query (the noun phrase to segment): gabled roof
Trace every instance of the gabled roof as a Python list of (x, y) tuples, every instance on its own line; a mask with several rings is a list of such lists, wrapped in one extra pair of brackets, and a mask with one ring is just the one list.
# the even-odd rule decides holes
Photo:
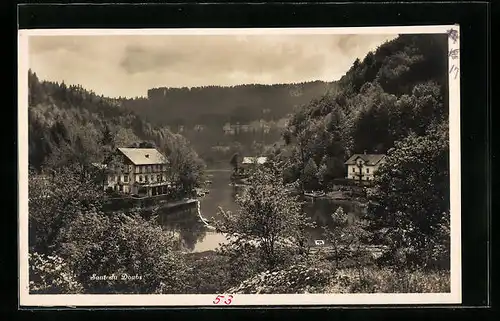
[(267, 157), (243, 157), (243, 159), (242, 163), (245, 164), (263, 164), (267, 162)]
[(354, 154), (343, 164), (348, 165), (354, 165), (356, 164), (356, 160), (359, 158), (363, 159), (365, 163), (365, 165), (372, 166), (377, 165), (382, 160), (385, 158), (385, 154)]
[(167, 158), (163, 155), (155, 148), (117, 148), (122, 153), (135, 165), (146, 165), (163, 164), (167, 164)]

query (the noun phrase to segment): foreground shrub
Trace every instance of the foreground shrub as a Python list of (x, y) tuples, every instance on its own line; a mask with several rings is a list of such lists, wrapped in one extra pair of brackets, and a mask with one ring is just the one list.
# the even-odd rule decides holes
[(374, 180), (375, 187), (373, 193), (369, 195), (368, 217), (370, 221), (370, 228), (374, 233), (374, 240), (389, 247), (391, 251), (385, 256), (386, 264), (403, 268), (409, 268), (417, 270), (421, 268), (431, 269), (450, 269), (450, 244), (449, 151), (448, 132), (447, 127), (443, 125), (437, 127), (424, 136), (417, 136), (413, 134), (400, 141), (395, 143), (395, 147), (387, 152), (387, 156), (385, 161), (378, 170)]
[(281, 163), (268, 162), (265, 167), (258, 167), (251, 171), (248, 179), (249, 185), (236, 199), (239, 209), (233, 212), (220, 210), (220, 217), (214, 224), (218, 231), (226, 234), (228, 241), (222, 250), (224, 254), (236, 260), (236, 258), (249, 253), (257, 259), (259, 266), (262, 270), (275, 270), (283, 266), (288, 266), (307, 251), (307, 229), (313, 226), (302, 210), (302, 205), (298, 198), (289, 194), (280, 177), (282, 177)]
[(261, 273), (250, 279), (243, 281), (239, 286), (229, 289), (226, 293), (253, 294), (286, 294), (309, 293), (322, 293), (325, 288), (329, 283), (332, 273), (328, 265), (310, 266), (309, 264), (301, 263), (280, 271), (268, 271)]
[(81, 285), (77, 280), (68, 266), (61, 257), (55, 256), (48, 256), (34, 252), (29, 254), (29, 290), (31, 294), (75, 294), (80, 293), (84, 290)]
[(186, 268), (182, 256), (175, 248), (173, 239), (156, 224), (137, 215), (131, 216), (116, 213), (109, 216), (97, 213), (86, 213), (78, 216), (64, 232), (64, 241), (62, 245), (61, 256), (71, 258), (71, 265), (79, 280), (85, 288), (86, 293), (180, 293), (184, 292), (185, 274)]
[(190, 256), (186, 258), (187, 271), (186, 282), (186, 294), (214, 294), (221, 293), (226, 289), (232, 286), (233, 279), (232, 274), (234, 270), (238, 271), (241, 267), (231, 265), (228, 257), (215, 253), (208, 253), (202, 257)]
[(332, 293), (445, 293), (450, 292), (450, 276), (449, 271), (425, 271), (420, 270), (411, 272), (407, 271), (396, 271), (386, 268), (374, 268), (354, 269), (342, 269), (337, 272), (329, 285), (326, 287), (325, 292)]

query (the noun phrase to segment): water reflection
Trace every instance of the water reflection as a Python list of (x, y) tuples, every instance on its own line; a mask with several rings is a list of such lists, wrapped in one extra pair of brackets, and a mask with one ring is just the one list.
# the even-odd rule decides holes
[(304, 206), (304, 211), (311, 220), (316, 223), (316, 227), (308, 229), (309, 237), (309, 245), (315, 246), (315, 240), (323, 240), (327, 246), (328, 242), (324, 240), (323, 232), (325, 227), (329, 229), (333, 228), (334, 224), (332, 217), (332, 215), (340, 206), (348, 215), (348, 221), (351, 222), (356, 219), (360, 211), (351, 201), (331, 200), (322, 198), (318, 198), (313, 201), (310, 199), (306, 199)]
[[(176, 234), (181, 240), (184, 250), (195, 252), (201, 252), (215, 249), (225, 241), (225, 237), (209, 228), (204, 221), (210, 221), (217, 220), (219, 215), (219, 207), (226, 211), (236, 211), (238, 207), (235, 202), (235, 198), (242, 191), (243, 187), (239, 186), (231, 186), (229, 180), (230, 174), (230, 170), (212, 170), (207, 172), (212, 183), (209, 188), (209, 193), (200, 200), (200, 213), (198, 213), (198, 208), (196, 203), (186, 208), (173, 210), (160, 209), (159, 214), (160, 221), (166, 230)], [(322, 226), (331, 227), (333, 223), (331, 215), (340, 205), (348, 214), (351, 220), (356, 218), (359, 209), (352, 202), (346, 201), (335, 201), (324, 199), (317, 199), (313, 201), (310, 199), (305, 202), (304, 209), (305, 212), (318, 226), (309, 230), (309, 243), (314, 246), (315, 240), (323, 240), (323, 230)]]
[(196, 206), (191, 206), (191, 205), (186, 208), (174, 210), (170, 209), (159, 209), (158, 215), (161, 225), (168, 231), (179, 237), (182, 248), (189, 251), (193, 251), (196, 244), (203, 241), (207, 233), (207, 229), (204, 223), (199, 218)]

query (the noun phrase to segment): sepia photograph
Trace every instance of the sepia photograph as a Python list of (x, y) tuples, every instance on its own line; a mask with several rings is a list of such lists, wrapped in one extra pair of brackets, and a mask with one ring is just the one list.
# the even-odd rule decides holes
[(458, 26), (417, 27), (248, 29), (19, 30), (19, 169), (19, 203), (20, 303), (33, 306), (80, 305), (173, 305), (177, 306), (386, 304), (460, 303), (460, 119)]

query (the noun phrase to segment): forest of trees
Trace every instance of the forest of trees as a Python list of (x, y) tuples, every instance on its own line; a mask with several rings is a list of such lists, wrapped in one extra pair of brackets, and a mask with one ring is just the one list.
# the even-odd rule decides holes
[(327, 188), (333, 179), (345, 177), (344, 161), (352, 154), (365, 152), (386, 154), (400, 140), (412, 133), (418, 136), (425, 135), (430, 130), (442, 127), (442, 123), (448, 121), (447, 46), (447, 39), (445, 35), (402, 35), (397, 38), (380, 46), (376, 51), (368, 53), (362, 61), (356, 60), (351, 68), (339, 81), (335, 90), (326, 95), (319, 97), (295, 112), (284, 135), (285, 142), (289, 143), (289, 147), (278, 152), (293, 156), (296, 160), (288, 170), (289, 180), (302, 178), (316, 188)]
[(197, 155), (192, 149), (189, 142), (180, 135), (170, 132), (167, 128), (153, 125), (139, 116), (127, 110), (119, 99), (113, 99), (100, 96), (77, 85), (67, 85), (63, 83), (40, 81), (35, 73), (29, 70), (29, 107), (28, 111), (29, 141), (29, 163), (32, 168), (39, 171), (43, 167), (56, 168), (64, 165), (65, 158), (77, 158), (81, 163), (104, 162), (105, 155), (102, 148), (154, 146), (166, 154), (173, 154), (175, 145), (175, 151), (181, 151), (196, 164), (201, 162)]
[(199, 124), (220, 128), (227, 122), (233, 122), (248, 123), (262, 118), (268, 120), (277, 120), (292, 112), (294, 107), (308, 103), (312, 98), (322, 95), (334, 87), (334, 83), (317, 81), (303, 83), (266, 85), (252, 84), (228, 87), (214, 86), (187, 88), (153, 88), (148, 91), (148, 98), (123, 100), (123, 105), (130, 110), (137, 113), (146, 119), (158, 125), (183, 125), (190, 127)]

